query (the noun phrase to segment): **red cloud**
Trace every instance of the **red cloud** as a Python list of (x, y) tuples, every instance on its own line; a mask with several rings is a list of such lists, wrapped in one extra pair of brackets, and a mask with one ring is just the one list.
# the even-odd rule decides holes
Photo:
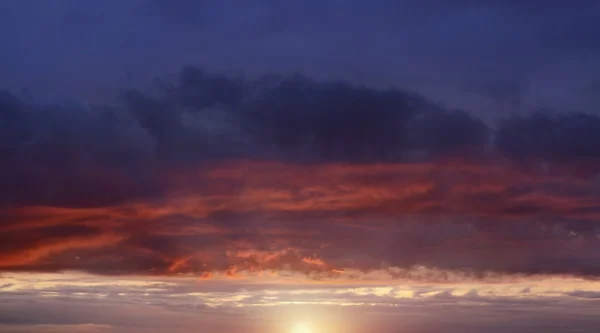
[[(593, 184), (572, 178), (546, 175), (534, 177), (504, 165), (476, 164), (460, 162), (409, 164), (344, 164), (310, 165), (240, 161), (195, 170), (174, 170), (163, 173), (168, 190), (164, 198), (126, 202), (119, 205), (94, 208), (72, 208), (29, 206), (5, 208), (2, 214), (6, 221), (0, 249), (0, 270), (79, 269), (102, 273), (170, 274), (191, 273), (206, 277), (215, 271), (235, 276), (243, 272), (254, 272), (288, 270), (305, 273), (339, 273), (346, 269), (370, 270), (388, 266), (428, 265), (450, 269), (487, 270), (512, 273), (565, 272), (596, 274), (596, 266), (585, 261), (599, 256), (594, 219), (598, 218), (599, 196)], [(561, 254), (560, 262), (551, 261)], [(557, 222), (547, 221), (549, 215)]]

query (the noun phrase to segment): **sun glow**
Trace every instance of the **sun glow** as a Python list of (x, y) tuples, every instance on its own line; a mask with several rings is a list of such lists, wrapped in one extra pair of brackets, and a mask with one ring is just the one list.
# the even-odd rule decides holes
[(315, 333), (308, 325), (302, 324), (296, 324), (293, 328), (291, 332), (292, 333)]

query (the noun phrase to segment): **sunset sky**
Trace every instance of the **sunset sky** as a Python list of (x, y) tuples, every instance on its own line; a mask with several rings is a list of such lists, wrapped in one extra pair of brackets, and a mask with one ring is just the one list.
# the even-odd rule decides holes
[(229, 333), (593, 333), (600, 329), (600, 1), (487, 0), (295, 0), (6, 0), (0, 2), (0, 274), (0, 332)]

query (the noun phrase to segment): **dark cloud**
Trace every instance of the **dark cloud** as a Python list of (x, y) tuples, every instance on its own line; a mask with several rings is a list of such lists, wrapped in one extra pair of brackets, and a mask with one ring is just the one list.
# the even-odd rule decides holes
[(553, 168), (573, 167), (572, 171), (594, 176), (598, 170), (598, 160), (600, 156), (600, 139), (598, 135), (600, 128), (600, 118), (592, 115), (578, 113), (564, 114), (554, 114), (550, 111), (536, 113), (530, 116), (515, 116), (501, 123), (497, 131), (496, 140), (496, 145), (500, 153), (504, 154), (519, 162), (535, 166), (539, 169), (549, 171)]
[(595, 292), (578, 290), (577, 291), (573, 291), (566, 294), (569, 296), (576, 297), (576, 298), (593, 299), (600, 299), (600, 294), (599, 292)]
[(375, 161), (382, 162), (403, 160), (411, 152), (420, 151), (437, 155), (457, 151), (474, 146), (485, 145), (488, 133), (486, 125), (463, 112), (442, 110), (420, 97), (394, 90), (380, 91), (344, 83), (320, 83), (301, 76), (281, 80), (273, 89), (268, 89), (242, 109), (242, 126), (248, 128), (249, 134), (261, 145), (274, 146), (287, 154), (297, 154), (323, 161), (349, 161), (356, 162)]
[(161, 190), (156, 173), (157, 163), (191, 163), (227, 158), (264, 158), (292, 160), (335, 161), (380, 161), (401, 160), (415, 150), (436, 156), (485, 144), (488, 131), (484, 124), (463, 112), (450, 112), (432, 106), (424, 99), (397, 91), (381, 91), (340, 83), (325, 83), (298, 76), (276, 80), (267, 78), (249, 80), (205, 73), (197, 69), (186, 68), (174, 84), (163, 86), (157, 94), (129, 91), (122, 94), (123, 107), (77, 105), (45, 105), (21, 99), (5, 91), (2, 98), (2, 152), (6, 157), (3, 167), (4, 199), (48, 202), (79, 201), (83, 205), (108, 203)]
[(335, 276), (343, 269), (356, 269), (364, 273), (383, 268), (394, 277), (439, 280), (453, 278), (443, 274), (416, 277), (410, 269), (421, 265), (454, 272), (455, 276), (483, 278), (488, 274), (572, 274), (590, 277), (600, 275), (600, 267), (590, 258), (599, 252), (597, 194), (592, 180), (598, 170), (600, 119), (590, 114), (546, 113), (511, 117), (491, 127), (467, 111), (445, 109), (421, 96), (397, 90), (382, 90), (345, 82), (316, 80), (302, 75), (250, 77), (217, 74), (190, 67), (184, 69), (174, 81), (164, 80), (149, 90), (124, 90), (118, 104), (112, 107), (81, 104), (42, 104), (4, 92), (1, 102), (3, 162), (0, 175), (4, 226), (2, 253), (4, 270), (47, 270), (78, 269), (105, 274), (159, 274), (257, 271), (290, 270), (318, 278)]
[(37, 105), (21, 100), (8, 93), (4, 93), (0, 107), (3, 126), (7, 126), (1, 139), (3, 161), (0, 182), (4, 190), (0, 194), (0, 200), (6, 203), (27, 201), (40, 203), (57, 204), (70, 201), (77, 205), (102, 205), (121, 200), (126, 197), (137, 196), (156, 185), (146, 177), (151, 169), (149, 157), (148, 135), (126, 119), (120, 119), (116, 111), (109, 108), (97, 107), (89, 108), (84, 105)]

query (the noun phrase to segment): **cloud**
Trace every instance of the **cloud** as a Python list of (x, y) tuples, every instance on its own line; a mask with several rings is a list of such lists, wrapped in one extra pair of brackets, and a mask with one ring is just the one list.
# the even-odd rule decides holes
[(112, 332), (112, 327), (107, 325), (81, 324), (76, 325), (0, 325), (2, 331), (11, 333), (32, 332), (55, 333), (68, 331), (71, 332)]
[[(322, 331), (359, 333), (361, 327), (382, 332), (526, 332), (534, 328), (550, 332), (593, 331), (596, 323), (600, 244), (597, 134), (600, 127), (594, 83), (598, 72), (598, 3), (594, 0), (576, 2), (519, 1), (312, 1), (293, 4), (267, 0), (243, 1), (138, 0), (89, 3), (73, 1), (0, 2), (0, 38), (7, 51), (0, 66), (0, 84), (22, 93), (0, 92), (0, 314), (0, 331), (27, 332), (87, 331), (138, 332), (180, 331), (233, 332), (287, 331), (289, 327), (267, 327), (274, 315), (308, 313), (320, 319), (335, 311), (340, 327)], [(226, 74), (187, 67), (172, 79), (157, 80), (147, 88), (134, 89), (150, 76), (177, 71), (185, 63), (202, 63), (214, 70), (242, 67), (249, 74)], [(524, 114), (525, 108), (547, 105), (554, 109)], [(55, 94), (91, 100), (64, 103)], [(116, 100), (106, 99), (117, 86), (126, 86)], [(93, 275), (72, 276), (72, 269)], [(265, 70), (281, 74), (255, 76)], [(307, 75), (289, 75), (297, 69)]]
[(580, 290), (577, 290), (567, 293), (568, 296), (587, 299), (598, 299), (600, 298), (600, 294), (599, 292), (587, 291)]
[[(0, 142), (5, 163), (0, 166), (0, 204), (5, 240), (0, 248), (0, 267), (4, 270), (49, 271), (75, 269), (104, 274), (240, 274), (262, 272), (293, 271), (318, 279), (339, 277), (352, 270), (366, 274), (388, 266), (399, 279), (416, 266), (455, 272), (463, 278), (493, 274), (573, 274), (590, 277), (599, 275), (600, 267), (593, 258), (600, 250), (598, 211), (596, 132), (600, 122), (594, 115), (561, 113), (511, 117), (495, 125), (486, 123), (467, 112), (447, 109), (420, 96), (397, 90), (382, 90), (343, 82), (321, 81), (302, 76), (266, 76), (255, 78), (210, 73), (196, 68), (185, 68), (176, 81), (161, 81), (151, 90), (123, 90), (118, 105), (42, 104), (5, 92), (0, 100), (3, 132)], [(444, 279), (439, 275), (421, 279)]]
[[(493, 327), (512, 328), (517, 332), (527, 332), (532, 322), (541, 327), (551, 317), (553, 321), (547, 329), (568, 324), (572, 328), (595, 327), (596, 301), (591, 299), (584, 301), (566, 294), (573, 291), (590, 292), (598, 291), (598, 283), (579, 279), (559, 278), (543, 279), (535, 278), (492, 283), (424, 285), (399, 283), (366, 285), (349, 281), (344, 284), (307, 284), (301, 280), (291, 284), (273, 283), (267, 279), (222, 281), (212, 280), (199, 282), (195, 279), (160, 277), (155, 278), (141, 277), (102, 277), (78, 273), (57, 274), (11, 274), (3, 277), (16, 285), (4, 293), (0, 311), (1, 330), (17, 332), (71, 330), (75, 331), (106, 330), (114, 332), (163, 332), (176, 327), (180, 330), (195, 330), (201, 327), (209, 332), (232, 332), (243, 326), (248, 331), (273, 328), (280, 324), (291, 325), (303, 316), (330, 328), (336, 325), (362, 332), (365, 327), (386, 329), (397, 328), (399, 318), (403, 328), (410, 327), (413, 332), (433, 324), (437, 329), (446, 323), (456, 333), (464, 329)], [(533, 287), (530, 295), (519, 294), (525, 284)], [(274, 311), (279, 314), (280, 321), (271, 321)], [(258, 320), (260, 327), (252, 325)], [(37, 316), (29, 316), (34, 310)]]
[(554, 167), (560, 168), (565, 166), (571, 167), (574, 172), (581, 172), (587, 175), (594, 175), (598, 172), (597, 165), (600, 152), (597, 135), (600, 124), (600, 119), (595, 116), (578, 113), (572, 114), (552, 114), (548, 111), (538, 113), (525, 117), (516, 116), (508, 119), (499, 126), (496, 140), (496, 144), (500, 152), (517, 161), (531, 165), (550, 169)]
[(210, 162), (221, 159), (282, 159), (292, 161), (355, 161), (359, 162), (409, 159), (411, 154), (441, 156), (456, 151), (475, 149), (486, 141), (487, 129), (483, 124), (465, 113), (432, 109), (425, 100), (396, 91), (385, 92), (339, 83), (322, 83), (298, 76), (276, 80), (262, 79), (249, 81), (208, 74), (196, 69), (184, 69), (176, 86), (164, 88), (158, 96), (135, 91), (127, 91), (122, 95), (123, 107), (114, 107), (75, 105), (47, 105), (21, 100), (6, 91), (0, 101), (4, 129), (1, 144), (4, 161), (1, 180), (4, 190), (0, 195), (0, 200), (6, 203), (23, 201), (36, 204), (89, 206), (104, 205), (139, 197), (162, 195), (162, 174), (180, 165), (187, 168), (202, 162)]

